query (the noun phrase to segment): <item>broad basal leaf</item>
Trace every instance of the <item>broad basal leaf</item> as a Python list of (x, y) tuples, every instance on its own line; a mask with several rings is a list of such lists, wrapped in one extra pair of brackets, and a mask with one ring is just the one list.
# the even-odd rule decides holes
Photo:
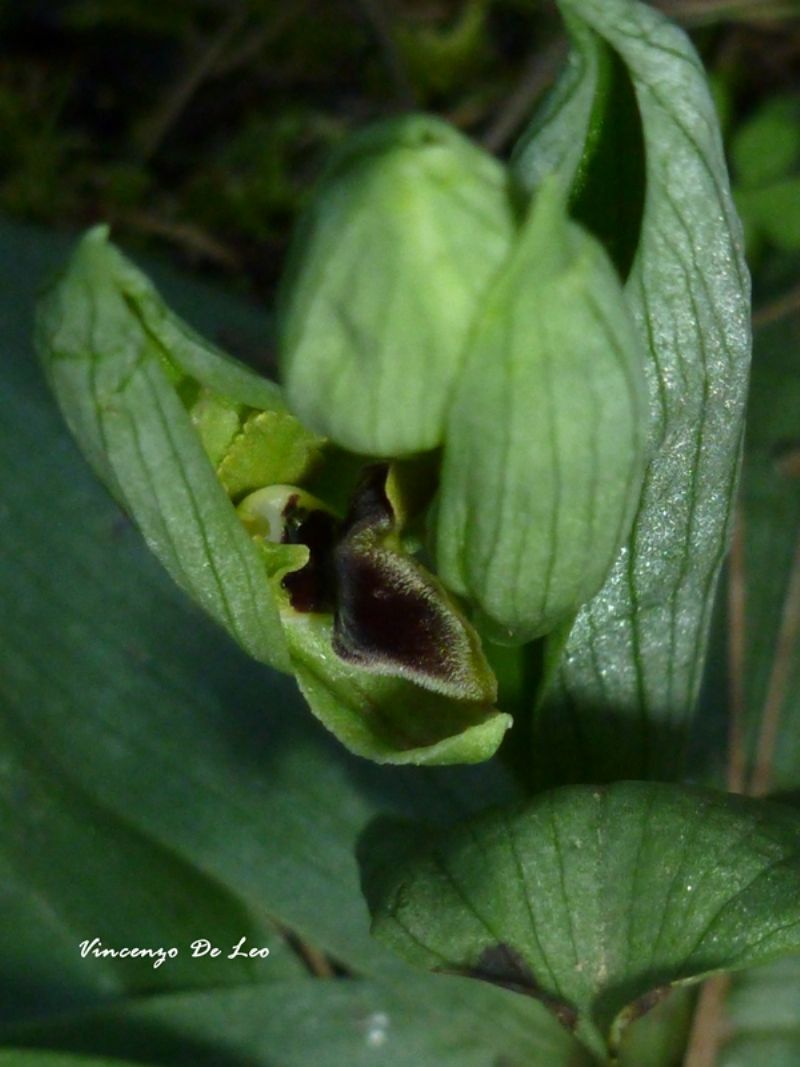
[(102, 1057), (77, 1055), (57, 1052), (14, 1050), (0, 1050), (0, 1067), (133, 1067), (132, 1061)]
[(556, 691), (539, 718), (535, 747), (537, 767), (543, 779), (671, 776), (680, 766), (684, 733), (698, 690), (717, 575), (726, 548), (742, 431), (749, 353), (749, 286), (742, 256), (740, 227), (732, 207), (716, 118), (700, 62), (685, 36), (650, 7), (621, 0), (561, 0), (579, 55), (567, 72), (568, 87), (559, 89), (560, 108), (550, 107), (516, 158), (516, 175), (531, 188), (550, 170), (559, 170), (566, 185), (575, 185), (579, 218), (582, 192), (575, 143), (605, 134), (594, 130), (591, 106), (597, 91), (599, 38), (620, 57), (639, 111), (646, 160), (644, 200), (638, 244), (626, 287), (627, 300), (647, 349), (646, 365), (653, 429), (652, 454), (633, 531), (600, 593), (580, 612), (566, 647)]
[[(538, 1004), (519, 1002), (524, 1012), (508, 1012), (509, 995), (457, 979), (443, 981), (412, 973), (396, 989), (376, 981), (302, 979), (230, 990), (139, 998), (99, 1012), (77, 1014), (34, 1026), (16, 1027), (0, 1032), (0, 1037), (18, 1045), (132, 1056), (172, 1067), (279, 1067), (406, 1067), (412, 1065), (461, 1067), (590, 1067), (590, 1061), (573, 1040), (555, 1024)], [(23, 1059), (19, 1067), (40, 1067)], [(75, 1067), (94, 1067), (81, 1061)]]
[[(596, 1053), (617, 1052), (625, 1026), (666, 994), (674, 983), (695, 980), (714, 971), (740, 968), (800, 949), (800, 817), (790, 809), (702, 790), (655, 783), (619, 783), (606, 787), (569, 787), (541, 795), (523, 806), (490, 813), (435, 838), (427, 849), (396, 867), (378, 862), (370, 869), (368, 840), (366, 890), (372, 901), (375, 934), (411, 961), (434, 970), (472, 975), (539, 998)], [(385, 833), (382, 856), (387, 856), (389, 837)]]
[[(275, 926), (246, 908), (237, 896), (131, 826), (124, 816), (114, 815), (91, 801), (86, 791), (58, 774), (9, 708), (0, 726), (0, 805), (6, 817), (0, 825), (0, 988), (0, 1021), (18, 1020), (138, 992), (226, 986), (253, 980), (267, 981), (297, 974), (301, 967)], [(226, 958), (243, 936), (248, 946), (267, 946), (269, 959)], [(202, 937), (224, 950), (216, 956), (192, 957), (192, 943)], [(130, 956), (130, 948), (144, 951)]]

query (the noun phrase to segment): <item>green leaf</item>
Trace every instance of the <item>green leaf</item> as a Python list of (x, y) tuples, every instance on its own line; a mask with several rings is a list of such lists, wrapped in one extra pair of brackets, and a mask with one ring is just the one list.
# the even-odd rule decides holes
[(512, 208), (504, 168), (446, 124), (428, 116), (409, 116), (360, 132), (346, 144), (335, 159), (295, 237), (282, 299), (281, 357), (290, 406), (305, 423), (353, 452), (397, 457), (434, 448), (442, 442), (446, 411), (477, 305), (509, 249), (513, 234)]
[[(645, 345), (654, 445), (633, 530), (599, 594), (581, 610), (566, 646), (556, 690), (537, 717), (534, 756), (537, 775), (546, 782), (676, 775), (682, 766), (684, 741), (701, 677), (716, 582), (729, 537), (731, 502), (736, 483), (749, 364), (749, 284), (742, 256), (741, 229), (732, 207), (716, 117), (700, 62), (686, 37), (650, 7), (621, 0), (562, 0), (562, 11), (582, 29), (574, 35), (578, 69), (586, 81), (597, 77), (587, 34), (595, 33), (620, 55), (632, 81), (641, 118), (647, 164), (644, 207), (638, 249), (626, 286), (627, 300)], [(568, 76), (573, 91), (558, 90), (569, 105), (553, 110), (517, 162), (516, 175), (531, 188), (541, 180), (543, 169), (530, 166), (538, 143), (545, 144), (551, 166), (564, 168), (561, 181), (570, 185), (577, 169), (575, 142), (585, 144), (596, 85), (578, 81), (574, 65)]]
[[(641, 122), (629, 74), (621, 58), (584, 24), (565, 15), (575, 43), (562, 74), (513, 150), (513, 170), (522, 176), (526, 187), (537, 187), (548, 178), (562, 181), (573, 217), (600, 240), (623, 278), (627, 278), (638, 241), (644, 199), (644, 149)], [(572, 140), (563, 137), (563, 128), (572, 125), (577, 135)]]
[[(472, 669), (468, 681), (479, 677), (480, 686), (454, 688), (457, 672), (450, 670), (435, 699), (401, 678), (428, 685), (431, 671), (423, 678), (396, 659), (378, 672), (399, 677), (374, 680), (375, 664), (346, 665), (329, 627), (332, 605), (304, 595), (300, 604), (284, 592), (290, 581), (324, 578), (334, 552), (334, 532), (329, 515), (321, 545), (318, 531), (275, 529), (274, 502), (268, 504), (267, 541), (294, 541), (291, 554), (267, 544), (268, 559), (229, 499), (255, 489), (243, 504), (245, 509), (275, 490), (290, 502), (304, 492), (286, 482), (308, 478), (321, 460), (322, 441), (281, 408), (274, 386), (205, 346), (167, 309), (144, 276), (109, 245), (103, 228), (85, 236), (66, 275), (40, 307), (37, 342), (52, 384), (72, 431), (100, 474), (135, 519), (149, 545), (173, 578), (256, 659), (284, 670), (295, 669), (314, 712), (354, 752), (382, 762), (472, 762), (492, 756), (511, 720), (493, 709), (494, 681), (473, 631), (432, 576), (400, 552), (380, 557), (405, 564), (395, 576), (395, 605), (408, 591), (409, 574), (415, 575), (417, 600), (441, 610), (438, 617), (452, 623), (444, 641), (436, 632), (433, 651), (445, 644), (453, 661)], [(414, 636), (430, 640), (430, 612)], [(341, 579), (342, 598), (359, 583)], [(344, 539), (337, 550), (340, 563), (350, 544)], [(455, 657), (456, 635), (466, 647)], [(257, 409), (274, 399), (277, 409)]]
[[(290, 681), (251, 661), (177, 591), (73, 448), (29, 349), (34, 294), (40, 280), (63, 256), (63, 244), (30, 228), (0, 224), (6, 263), (0, 301), (7, 332), (1, 384), (7, 414), (0, 424), (0, 458), (8, 470), (25, 470), (25, 476), (9, 480), (0, 515), (4, 552), (0, 565), (3, 730), (3, 770), (19, 819), (0, 819), (4, 1005), (18, 1022), (0, 1030), (1, 1043), (137, 1056), (137, 1060), (239, 1067), (242, 1061), (272, 1067), (285, 1048), (299, 1066), (331, 1046), (330, 1064), (374, 1061), (369, 1017), (390, 1010), (392, 1053), (399, 1067), (413, 1046), (420, 1062), (451, 1054), (454, 1019), (468, 1037), (452, 1051), (452, 1064), (495, 1062), (574, 1067), (574, 1047), (539, 1008), (499, 993), (489, 999), (459, 982), (421, 984), (371, 939), (352, 852), (365, 823), (382, 810), (448, 824), (468, 812), (517, 794), (501, 767), (382, 771), (348, 755), (306, 713)], [(80, 960), (73, 925), (96, 918), (110, 937), (179, 934), (193, 922), (193, 897), (221, 939), (246, 921), (253, 938), (268, 931), (274, 956), (258, 965), (260, 981), (237, 988), (198, 997), (190, 991), (125, 998), (126, 966)], [(350, 981), (288, 983), (281, 994), (269, 991), (295, 970), (262, 916), (267, 913), (350, 968), (381, 976), (380, 990)], [(211, 333), (240, 322), (260, 335), (269, 325), (245, 306), (162, 273), (165, 288)], [(113, 1007), (65, 1021), (64, 1010), (118, 998)], [(204, 971), (187, 972), (172, 977), (184, 988), (203, 984)], [(61, 1021), (21, 1023), (21, 1019), (57, 1014)], [(317, 1020), (327, 1020), (320, 1045)]]
[(13, 1050), (0, 1050), (0, 1067), (127, 1067), (133, 1067), (132, 1061), (128, 1060), (101, 1058), (93, 1056), (75, 1056), (67, 1053), (36, 1051)]
[(5, 1036), (19, 1045), (50, 1046), (80, 1050), (102, 1050), (106, 1055), (145, 1055), (148, 1061), (178, 1067), (238, 1067), (245, 1062), (253, 1067), (306, 1067), (312, 1062), (322, 1067), (407, 1067), (411, 1064), (440, 1064), (444, 1067), (589, 1067), (589, 1061), (537, 1004), (520, 1002), (521, 1012), (508, 1012), (509, 995), (497, 990), (480, 989), (459, 979), (444, 981), (411, 973), (398, 988), (376, 981), (303, 979), (239, 989), (133, 999), (119, 1006), (33, 1026), (10, 1028)]
[(255, 658), (288, 670), (288, 657), (276, 607), (269, 594), (260, 557), (236, 516), (172, 383), (184, 373), (229, 399), (256, 407), (279, 403), (276, 387), (209, 349), (163, 307), (146, 279), (107, 243), (106, 230), (97, 227), (84, 237), (65, 275), (42, 302), (37, 322), (37, 346), (66, 420), (95, 469), (132, 514), (149, 545), (173, 578)]
[(514, 252), (491, 291), (476, 324), (463, 373), (448, 418), (438, 516), (437, 559), (444, 582), (479, 605), (492, 638), (519, 644), (553, 630), (599, 589), (629, 530), (637, 504), (646, 459), (648, 410), (640, 347), (616, 275), (601, 246), (567, 218), (559, 188), (545, 184), (535, 196), (532, 212)]
[(418, 857), (395, 868), (366, 868), (376, 935), (416, 965), (483, 978), (537, 996), (598, 1055), (615, 1054), (627, 1024), (678, 982), (694, 981), (714, 971), (741, 968), (800, 949), (800, 817), (790, 809), (703, 790), (653, 783), (619, 783), (606, 787), (569, 787), (541, 795), (514, 809), (492, 812), (438, 836)]
[[(123, 993), (149, 993), (177, 988), (210, 987), (292, 976), (294, 956), (287, 956), (282, 936), (266, 920), (259, 920), (230, 892), (166, 848), (149, 839), (119, 814), (113, 815), (90, 800), (82, 788), (58, 775), (12, 714), (4, 719), (0, 732), (4, 760), (0, 774), (0, 803), (11, 818), (0, 835), (0, 870), (4, 889), (0, 905), (0, 980), (6, 988), (0, 1014), (9, 1020), (118, 997)], [(268, 961), (226, 957), (244, 935), (248, 944), (270, 947)], [(218, 958), (192, 958), (191, 944), (201, 937), (226, 950)], [(133, 947), (151, 950), (156, 954), (137, 958), (101, 954)]]

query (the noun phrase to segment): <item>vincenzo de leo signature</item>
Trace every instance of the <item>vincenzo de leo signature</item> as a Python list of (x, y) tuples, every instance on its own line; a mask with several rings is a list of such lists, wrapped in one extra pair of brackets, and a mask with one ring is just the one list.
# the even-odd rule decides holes
[[(99, 937), (80, 942), (79, 946), (81, 957), (112, 958), (151, 959), (153, 968), (159, 968), (167, 959), (174, 959), (179, 956), (181, 951), (178, 946), (162, 947), (139, 947), (135, 946), (109, 947), (104, 945)], [(192, 958), (218, 958), (224, 954), (227, 959), (245, 958), (250, 959), (266, 959), (271, 951), (266, 947), (246, 946), (247, 937), (243, 936), (237, 943), (228, 950), (217, 947), (208, 940), (203, 938), (195, 940), (187, 947)]]

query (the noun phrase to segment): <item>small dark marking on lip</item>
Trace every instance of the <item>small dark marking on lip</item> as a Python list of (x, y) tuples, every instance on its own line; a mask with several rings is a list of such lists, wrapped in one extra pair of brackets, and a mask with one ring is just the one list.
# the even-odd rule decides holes
[(299, 506), (299, 493), (289, 496), (283, 511), (284, 525), (282, 543), (305, 545), (309, 550), (309, 559), (305, 566), (284, 576), (281, 584), (289, 595), (291, 605), (296, 611), (305, 613), (322, 612), (332, 612), (334, 604), (334, 580), (332, 570), (331, 553), (336, 534), (336, 519), (330, 514), (320, 509), (310, 510)]
[(389, 463), (376, 463), (367, 467), (353, 495), (347, 515), (342, 525), (341, 536), (346, 539), (366, 529), (387, 531), (396, 521), (392, 506), (386, 493), (386, 483), (389, 471)]
[(474, 966), (465, 968), (438, 968), (443, 973), (455, 974), (488, 982), (511, 991), (535, 998), (547, 1008), (567, 1030), (574, 1031), (578, 1021), (578, 1011), (571, 1005), (542, 990), (524, 959), (515, 949), (503, 942), (483, 950)]

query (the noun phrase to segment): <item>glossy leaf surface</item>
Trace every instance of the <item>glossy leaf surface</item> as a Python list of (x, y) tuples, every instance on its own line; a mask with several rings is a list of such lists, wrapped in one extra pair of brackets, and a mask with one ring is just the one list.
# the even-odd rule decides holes
[(367, 892), (372, 894), (375, 933), (411, 961), (435, 970), (469, 974), (538, 997), (597, 1054), (617, 1050), (626, 1025), (667, 993), (670, 986), (719, 970), (740, 968), (800, 949), (800, 818), (791, 809), (684, 787), (653, 783), (619, 783), (606, 787), (569, 787), (543, 794), (511, 810), (491, 812), (433, 840), (432, 844), (392, 872), (391, 863), (367, 869)]
[(537, 723), (534, 757), (540, 777), (547, 781), (676, 775), (682, 766), (684, 739), (700, 683), (716, 580), (727, 547), (742, 432), (750, 350), (749, 283), (742, 256), (741, 229), (733, 209), (715, 112), (698, 57), (683, 33), (648, 6), (615, 0), (563, 0), (561, 8), (576, 24), (577, 71), (596, 81), (590, 94), (571, 67), (569, 107), (553, 109), (517, 159), (516, 174), (531, 187), (542, 177), (532, 162), (541, 142), (567, 185), (576, 179), (575, 139), (586, 141), (591, 129), (598, 66), (588, 41), (594, 33), (616, 51), (628, 73), (641, 119), (646, 161), (644, 204), (638, 246), (626, 287), (627, 299), (648, 354), (646, 362), (654, 445), (632, 533), (599, 594), (581, 610), (566, 646), (559, 680)]

